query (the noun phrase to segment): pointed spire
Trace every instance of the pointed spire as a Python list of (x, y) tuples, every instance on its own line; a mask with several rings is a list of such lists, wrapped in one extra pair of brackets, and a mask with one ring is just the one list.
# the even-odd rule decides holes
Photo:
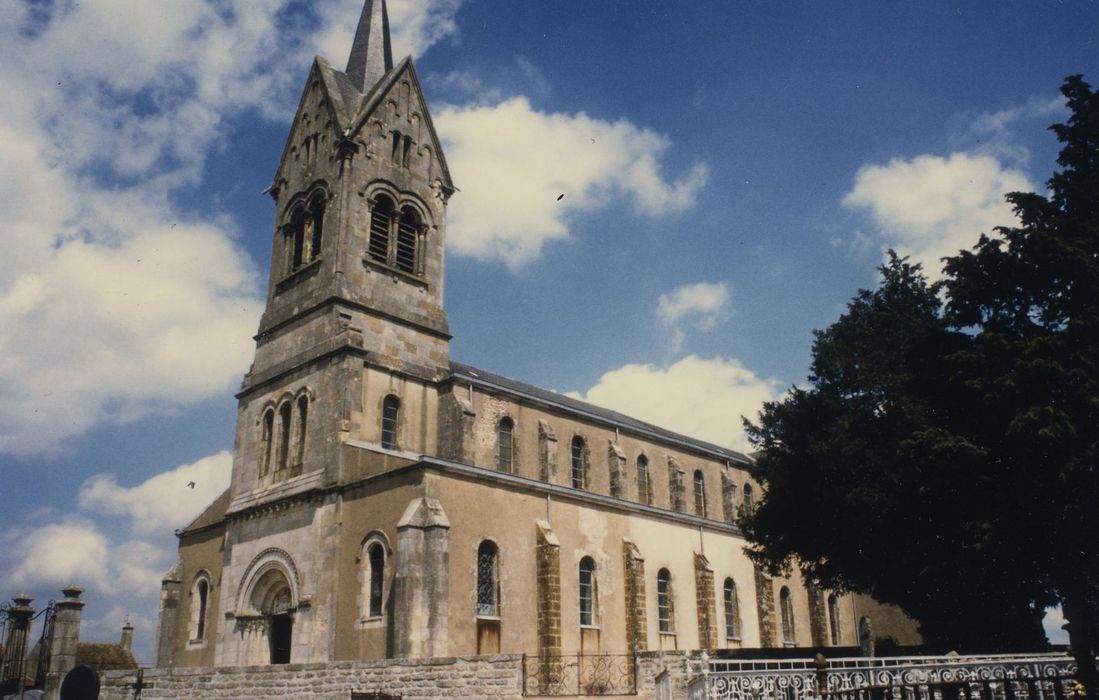
[(365, 0), (362, 12), (347, 65), (346, 73), (360, 91), (365, 94), (393, 67), (388, 18), (385, 0)]

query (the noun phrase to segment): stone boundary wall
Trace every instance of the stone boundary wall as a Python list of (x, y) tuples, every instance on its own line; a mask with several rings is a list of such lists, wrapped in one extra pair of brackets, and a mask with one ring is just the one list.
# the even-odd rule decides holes
[[(263, 699), (289, 697), (316, 700), (349, 700), (352, 691), (380, 691), (401, 695), (407, 700), (447, 697), (480, 698), (522, 698), (522, 655), (498, 655), (494, 656), (291, 664), (277, 666), (176, 668), (145, 669), (140, 697), (144, 700), (208, 700)], [(129, 700), (134, 697), (135, 671), (116, 671), (103, 674), (100, 700)]]

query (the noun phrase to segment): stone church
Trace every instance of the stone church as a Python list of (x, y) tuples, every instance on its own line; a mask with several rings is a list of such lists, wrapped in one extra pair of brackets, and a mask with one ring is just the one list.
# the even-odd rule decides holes
[(748, 456), (452, 360), (444, 301), (446, 208), (455, 189), (412, 59), (393, 62), (385, 0), (366, 0), (345, 71), (318, 57), (311, 68), (270, 193), (276, 203), (269, 285), (253, 363), (240, 388), (231, 487), (179, 534), (179, 560), (162, 582), (157, 666), (224, 666), (496, 654), (620, 654), (645, 650), (857, 645), (859, 621), (906, 644), (917, 641), (911, 619), (872, 600), (808, 588), (797, 579), (766, 578), (745, 556), (736, 517), (760, 494), (745, 468)]

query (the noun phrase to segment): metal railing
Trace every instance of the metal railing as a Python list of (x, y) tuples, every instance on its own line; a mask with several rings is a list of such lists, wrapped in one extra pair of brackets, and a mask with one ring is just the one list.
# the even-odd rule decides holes
[(570, 655), (523, 655), (523, 695), (557, 696), (590, 696), (632, 694), (636, 692), (636, 664), (633, 655), (627, 654), (616, 655), (608, 654), (574, 654)]
[(924, 656), (873, 658), (808, 659), (773, 661), (703, 661), (701, 673), (688, 683), (688, 697), (692, 700), (953, 700), (979, 697), (984, 700), (1060, 700), (1073, 694), (1076, 686), (1070, 681), (1077, 667), (1071, 658), (1061, 654), (957, 656)]

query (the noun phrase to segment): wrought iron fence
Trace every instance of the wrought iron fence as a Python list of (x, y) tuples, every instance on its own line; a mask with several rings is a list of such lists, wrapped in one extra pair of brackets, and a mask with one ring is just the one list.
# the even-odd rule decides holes
[(1059, 654), (1032, 655), (860, 658), (834, 659), (821, 663), (809, 659), (776, 661), (703, 661), (703, 672), (688, 684), (688, 697), (692, 700), (954, 700), (979, 697), (983, 700), (1061, 700), (1073, 694), (1075, 665), (1071, 658)]
[(568, 655), (523, 655), (523, 679), (524, 695), (558, 696), (584, 695), (589, 696), (629, 694), (636, 692), (636, 665), (633, 655), (585, 654)]

